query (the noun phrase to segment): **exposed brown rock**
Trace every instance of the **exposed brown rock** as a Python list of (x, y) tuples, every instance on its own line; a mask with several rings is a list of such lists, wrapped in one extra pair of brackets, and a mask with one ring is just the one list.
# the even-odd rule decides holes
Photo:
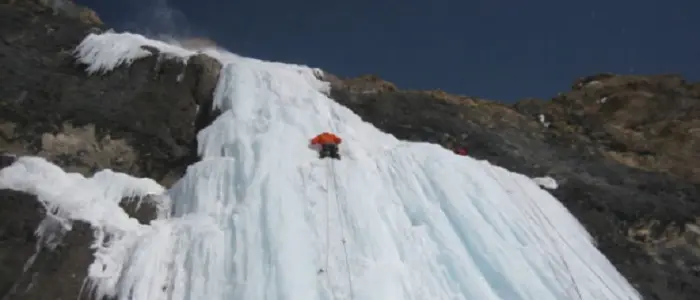
[(353, 93), (362, 94), (380, 93), (387, 91), (393, 91), (397, 90), (396, 86), (392, 83), (383, 80), (377, 76), (369, 74), (358, 77), (345, 80), (342, 80), (332, 74), (323, 74), (321, 79), (329, 82), (336, 86), (341, 86), (345, 88), (351, 89)]
[(73, 0), (10, 0), (10, 5), (18, 1), (30, 1), (35, 2), (46, 8), (51, 9), (54, 14), (70, 18), (76, 19), (86, 24), (93, 25), (103, 25), (103, 23), (97, 14), (97, 13), (90, 9), (76, 4)]
[(217, 48), (217, 43), (209, 38), (203, 37), (192, 37), (190, 38), (181, 39), (177, 42), (184, 48), (194, 50), (198, 50), (210, 48)]
[(592, 141), (604, 155), (628, 166), (651, 171), (665, 172), (700, 184), (700, 90), (696, 84), (686, 83), (681, 77), (672, 75), (642, 76), (604, 74), (578, 80), (574, 85), (574, 90), (562, 94), (550, 102), (534, 103), (518, 103), (515, 107), (525, 114), (533, 115), (544, 114), (554, 128), (576, 134), (578, 139)]

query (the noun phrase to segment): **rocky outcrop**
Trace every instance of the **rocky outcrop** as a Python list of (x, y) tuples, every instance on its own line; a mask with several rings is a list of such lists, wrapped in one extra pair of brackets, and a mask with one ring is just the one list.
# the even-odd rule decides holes
[(194, 140), (197, 106), (209, 103), (218, 78), (219, 62), (203, 54), (191, 59), (186, 66), (178, 60), (159, 59), (157, 49), (147, 48), (154, 55), (136, 62), (129, 68), (123, 67), (102, 76), (88, 77), (81, 66), (76, 65), (71, 52), (87, 33), (101, 29), (52, 13), (50, 9), (29, 0), (15, 0), (15, 4), (3, 6), (0, 10), (0, 37), (4, 42), (0, 47), (1, 66), (0, 73), (2, 108), (0, 112), (0, 147), (16, 153), (32, 153), (59, 160), (67, 154), (76, 153), (71, 162), (62, 165), (82, 171), (110, 166), (116, 170), (140, 176), (147, 176), (163, 182), (171, 182), (192, 157), (192, 144)]
[(625, 76), (609, 74), (600, 74), (576, 80), (571, 91), (559, 95), (549, 102), (537, 101), (524, 101), (514, 106), (518, 111), (530, 116), (542, 116), (547, 123), (563, 135), (572, 136), (585, 142), (594, 144), (602, 154), (616, 161), (635, 168), (666, 173), (700, 183), (700, 84), (687, 83), (681, 77), (672, 75), (648, 76)]
[[(101, 20), (96, 13), (92, 10), (88, 8), (75, 4), (74, 0), (39, 0), (38, 2), (44, 6), (51, 8), (51, 9), (55, 15), (60, 15), (65, 16), (69, 18), (77, 19), (86, 24), (99, 25), (103, 24)], [(18, 1), (23, 1), (21, 0), (10, 0), (11, 4)]]
[[(39, 155), (69, 171), (90, 175), (100, 169), (107, 168), (141, 177), (150, 177), (168, 187), (196, 157), (195, 146), (196, 122), (206, 122), (206, 116), (197, 116), (197, 106), (210, 106), (220, 67), (218, 61), (203, 55), (192, 57), (185, 66), (183, 62), (160, 57), (156, 49), (147, 48), (153, 55), (104, 75), (87, 76), (84, 67), (76, 63), (72, 51), (88, 33), (104, 30), (98, 21), (85, 19), (88, 10), (74, 5), (71, 1), (19, 0), (0, 0), (0, 136), (0, 151), (17, 155)], [(36, 251), (36, 239), (34, 232), (45, 213), (44, 208), (31, 195), (0, 189), (0, 299), (75, 299), (81, 289), (88, 265), (92, 260), (92, 231), (87, 224), (78, 222), (55, 250), (40, 248), (34, 263), (25, 265)], [(124, 201), (122, 207), (144, 224), (154, 218), (155, 208), (151, 205), (136, 206), (134, 202)], [(4, 155), (0, 161), (5, 168), (14, 158)]]
[(560, 95), (550, 101), (526, 100), (510, 106), (464, 96), (450, 95), (440, 91), (401, 91), (392, 84), (372, 76), (343, 80), (331, 75), (325, 75), (332, 86), (331, 96), (377, 127), (402, 139), (466, 146), (470, 155), (531, 176), (551, 176), (559, 181), (559, 189), (552, 191), (585, 226), (597, 241), (599, 248), (640, 291), (647, 300), (700, 299), (700, 242), (697, 228), (700, 211), (700, 191), (697, 182), (698, 129), (700, 96), (697, 91), (698, 84), (687, 84), (677, 77), (660, 76), (638, 77), (609, 75), (597, 79), (597, 83), (577, 83), (572, 91)]

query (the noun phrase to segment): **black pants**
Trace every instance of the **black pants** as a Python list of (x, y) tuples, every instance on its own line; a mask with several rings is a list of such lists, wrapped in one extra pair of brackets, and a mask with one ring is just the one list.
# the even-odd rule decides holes
[(323, 159), (324, 158), (329, 157), (331, 158), (340, 160), (340, 157), (338, 151), (338, 145), (336, 144), (321, 144), (321, 149), (319, 153), (319, 158)]

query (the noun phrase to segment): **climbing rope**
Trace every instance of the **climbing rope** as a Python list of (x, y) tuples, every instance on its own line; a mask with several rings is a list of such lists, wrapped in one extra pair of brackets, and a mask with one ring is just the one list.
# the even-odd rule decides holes
[[(583, 299), (582, 294), (574, 276), (572, 270), (570, 266), (564, 257), (562, 251), (554, 238), (549, 231), (545, 230), (545, 234), (550, 240), (552, 245), (568, 276), (574, 291), (577, 297), (577, 299), (581, 300)], [(534, 205), (535, 207), (534, 211), (535, 213), (535, 221), (540, 228), (545, 228), (543, 219), (547, 219), (548, 223), (553, 230), (558, 233), (558, 230), (553, 226), (544, 213), (538, 206)], [(520, 186), (516, 181), (516, 184), (523, 193), (532, 201), (531, 197)], [(528, 205), (532, 211), (532, 204), (528, 203)]]
[[(545, 222), (554, 230), (558, 237), (566, 243), (571, 249), (571, 246), (566, 241), (558, 230), (554, 226), (551, 221), (540, 207), (535, 205), (535, 209), (537, 216), (539, 220), (540, 226)], [(559, 254), (565, 267), (569, 273), (573, 285), (578, 295), (579, 299), (582, 299), (581, 293), (579, 288), (574, 279), (570, 268), (566, 262), (560, 252)], [(612, 295), (616, 294), (613, 290), (603, 278), (597, 273), (592, 271), (591, 267), (586, 264), (587, 267), (606, 288)], [(515, 184), (522, 193), (532, 202), (534, 202), (534, 200), (525, 190), (520, 183), (516, 182)], [(550, 236), (553, 241), (554, 238)]]
[(354, 299), (354, 287), (350, 270), (349, 256), (347, 249), (346, 240), (343, 229), (344, 219), (340, 208), (340, 204), (338, 192), (338, 182), (336, 177), (334, 164), (331, 159), (328, 166), (327, 191), (326, 214), (326, 256), (325, 269), (322, 271), (326, 273), (326, 276), (334, 299), (338, 298), (334, 290), (331, 285), (331, 279), (328, 271), (330, 264), (329, 262), (330, 252), (330, 205), (332, 198), (330, 186), (331, 182), (333, 183), (333, 192), (335, 195), (337, 216), (340, 224), (341, 240), (345, 258), (346, 269), (348, 284), (350, 291), (350, 299)]
[(322, 271), (324, 272), (329, 285), (329, 287), (333, 296), (333, 299), (337, 299), (337, 294), (336, 296), (335, 291), (332, 287), (331, 279), (328, 270), (330, 265), (329, 260), (330, 262), (330, 244), (331, 246), (330, 237), (330, 204), (331, 200), (330, 183), (330, 178), (327, 178), (326, 190), (327, 194), (326, 205), (326, 253), (325, 266)]
[[(333, 192), (335, 196), (336, 205), (341, 234), (341, 240), (345, 258), (348, 283), (350, 290), (350, 300), (354, 299), (354, 290), (352, 278), (350, 271), (350, 265), (343, 225), (345, 222), (340, 209), (340, 205), (339, 196), (337, 191), (338, 187), (338, 182), (335, 170), (334, 159), (328, 159), (328, 174), (329, 178), (326, 180), (329, 186), (332, 179), (333, 185)], [(326, 219), (327, 221), (327, 250), (326, 273), (328, 277), (329, 285), (330, 283), (330, 277), (327, 270), (329, 265), (328, 258), (330, 251), (330, 238), (328, 221), (330, 218), (330, 204), (331, 196), (330, 187), (327, 190), (328, 195)], [(330, 129), (334, 132), (338, 132), (337, 124), (333, 120), (333, 115), (335, 114), (331, 108), (329, 107), (328, 113)], [(333, 297), (337, 298), (334, 291), (333, 292)]]
[(338, 219), (340, 220), (341, 234), (341, 238), (345, 259), (348, 283), (350, 291), (350, 299), (354, 299), (354, 288), (350, 268), (349, 257), (347, 249), (346, 240), (344, 233), (343, 226), (345, 222), (343, 215), (340, 208), (339, 194), (337, 191), (339, 185), (338, 184), (337, 178), (335, 170), (335, 163), (331, 160), (330, 162), (331, 174), (330, 174), (333, 178), (334, 186), (334, 190), (336, 197), (336, 208)]
[[(575, 293), (576, 293), (577, 299), (581, 300), (583, 299), (582, 294), (573, 276), (573, 273), (570, 267), (566, 261), (557, 244), (553, 237), (545, 229), (545, 234), (551, 241), (554, 246), (555, 251), (560, 260), (564, 266), (565, 270), (568, 275), (572, 285)], [(544, 214), (538, 206), (535, 214), (535, 221), (539, 227), (545, 228), (541, 219), (540, 214), (545, 218)], [(487, 170), (492, 178), (498, 182), (502, 189), (507, 191), (502, 181), (498, 178), (498, 174), (494, 174), (490, 167), (486, 167)], [(522, 193), (526, 195), (532, 201), (531, 197), (529, 197), (529, 194), (525, 193), (524, 189), (516, 182)], [(557, 271), (555, 267), (549, 262), (547, 263), (552, 270), (555, 274)], [(549, 221), (550, 228), (551, 226), (558, 234), (558, 232)], [(569, 289), (566, 289), (567, 294), (569, 294)], [(530, 207), (531, 211), (532, 209), (531, 205)]]
[[(332, 197), (330, 183), (331, 185), (331, 180), (330, 176), (333, 176), (333, 174), (328, 174), (327, 181), (327, 186), (326, 190), (327, 194), (326, 205), (326, 258), (325, 267), (323, 271), (327, 280), (333, 299), (338, 299), (338, 297), (332, 283), (331, 277), (329, 273), (330, 264), (331, 242), (330, 231), (330, 227), (331, 209), (330, 209)], [(331, 168), (327, 168), (327, 172), (331, 172)], [(334, 185), (333, 190), (334, 194), (336, 188)]]

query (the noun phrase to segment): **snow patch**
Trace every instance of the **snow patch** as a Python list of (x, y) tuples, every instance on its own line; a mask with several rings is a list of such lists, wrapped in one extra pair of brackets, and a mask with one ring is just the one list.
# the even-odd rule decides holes
[(98, 34), (92, 33), (85, 37), (82, 42), (78, 45), (74, 51), (77, 61), (88, 66), (86, 72), (91, 75), (95, 73), (106, 73), (116, 68), (124, 65), (128, 66), (136, 60), (152, 55), (151, 52), (143, 48), (143, 46), (148, 46), (156, 48), (161, 51), (161, 55), (165, 55), (168, 57), (179, 58), (184, 61), (195, 52), (159, 41), (147, 39), (141, 35), (129, 33), (116, 33), (112, 31), (102, 33)]
[(585, 84), (586, 87), (598, 88), (603, 86), (603, 83), (601, 81), (595, 80), (593, 80), (586, 83)]
[(545, 115), (543, 114), (539, 114), (538, 117), (539, 121), (545, 128), (549, 128), (550, 124), (550, 122), (546, 121)]
[(558, 188), (558, 184), (556, 180), (551, 177), (547, 176), (548, 177), (541, 177), (533, 178), (532, 180), (537, 184), (547, 189), (556, 189)]

